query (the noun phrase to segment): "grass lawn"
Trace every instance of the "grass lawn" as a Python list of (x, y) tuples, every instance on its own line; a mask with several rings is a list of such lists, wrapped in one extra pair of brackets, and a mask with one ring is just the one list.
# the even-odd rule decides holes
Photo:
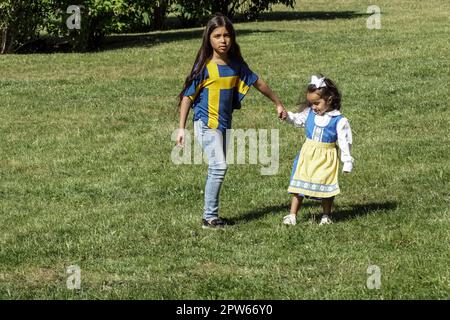
[[(292, 162), (305, 137), (303, 131), (277, 121), (273, 104), (253, 88), (234, 117), (234, 129), (278, 129), (280, 138), (279, 169), (277, 175), (261, 176), (261, 165), (230, 165), (221, 194), (221, 216), (235, 221), (235, 225), (221, 232), (200, 229), (206, 165), (173, 165), (170, 155), (174, 145), (170, 135), (177, 126), (176, 98), (200, 45), (201, 29), (175, 30), (148, 34), (146, 40), (115, 45), (93, 54), (0, 55), (0, 299), (446, 299), (450, 298), (450, 227), (449, 108), (450, 52), (448, 43), (450, 3), (443, 0), (417, 1), (298, 1), (294, 11), (280, 6), (257, 22), (235, 24), (241, 49), (250, 67), (275, 90), (287, 108), (292, 111), (311, 74), (322, 72), (337, 82), (343, 94), (343, 114), (350, 119), (354, 137), (355, 171), (339, 178), (342, 192), (335, 200), (335, 224), (319, 228), (320, 204), (311, 201), (304, 203), (297, 226), (288, 228), (280, 224), (291, 202), (287, 190)], [(373, 3), (381, 7), (381, 30), (366, 29), (367, 7)], [(81, 268), (81, 290), (68, 290), (66, 284), (70, 264)], [(377, 265), (381, 271), (381, 288), (372, 290), (366, 287), (368, 266)]]

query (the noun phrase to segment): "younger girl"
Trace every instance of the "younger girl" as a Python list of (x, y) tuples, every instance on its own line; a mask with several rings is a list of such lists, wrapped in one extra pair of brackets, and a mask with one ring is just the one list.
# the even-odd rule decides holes
[(284, 119), (287, 115), (283, 105), (280, 100), (265, 83), (256, 74), (251, 71), (241, 55), (240, 49), (235, 38), (235, 31), (231, 22), (225, 15), (217, 14), (209, 20), (203, 34), (203, 41), (190, 74), (186, 79), (184, 86), (179, 96), (180, 104), (180, 110), (179, 131), (177, 137), (177, 144), (183, 146), (185, 138), (185, 130), (186, 120), (191, 106), (194, 112), (194, 134), (208, 159), (208, 170), (204, 195), (204, 210), (202, 224), (202, 228), (221, 228), (225, 226), (225, 221), (219, 218), (219, 192), (227, 170), (226, 155), (226, 130), (231, 128), (233, 110), (242, 108), (240, 103), (252, 85), (266, 96), (272, 100), (276, 107), (278, 117)]
[(294, 162), (288, 190), (293, 196), (291, 205), (290, 214), (283, 218), (283, 223), (287, 225), (295, 225), (297, 213), (302, 203), (304, 197), (310, 198), (322, 201), (323, 215), (319, 225), (332, 223), (330, 217), (332, 205), (335, 195), (340, 193), (338, 182), (338, 171), (339, 165), (336, 147), (336, 141), (341, 152), (341, 160), (344, 164), (343, 171), (347, 173), (351, 173), (354, 161), (350, 154), (352, 135), (348, 120), (340, 114), (341, 102), (341, 95), (333, 81), (325, 77), (312, 76), (306, 92), (307, 107), (299, 113), (288, 112), (287, 122), (299, 127), (306, 127), (306, 140)]

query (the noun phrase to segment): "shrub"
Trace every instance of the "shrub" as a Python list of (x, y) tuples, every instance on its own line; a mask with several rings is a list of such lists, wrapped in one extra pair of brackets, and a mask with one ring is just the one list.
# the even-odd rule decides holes
[(8, 53), (17, 51), (22, 46), (34, 40), (39, 36), (39, 32), (42, 28), (45, 18), (45, 14), (48, 9), (49, 1), (43, 0), (0, 0), (0, 54)]

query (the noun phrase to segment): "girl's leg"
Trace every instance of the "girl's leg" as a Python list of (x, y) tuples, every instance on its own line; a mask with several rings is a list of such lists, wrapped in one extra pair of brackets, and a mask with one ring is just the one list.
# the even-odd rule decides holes
[(328, 198), (322, 199), (322, 201), (323, 215), (321, 220), (320, 225), (333, 223), (332, 222), (329, 216), (331, 215), (332, 206), (334, 199), (334, 197), (330, 198)]
[(325, 215), (329, 215), (331, 214), (332, 206), (334, 199), (334, 197), (330, 198), (328, 198), (322, 199), (322, 203), (323, 213)]
[(225, 157), (226, 151), (225, 137), (219, 130), (210, 129), (201, 122), (196, 122), (197, 137), (207, 158), (208, 164), (208, 171), (205, 185), (204, 206), (203, 220), (210, 221), (218, 218), (219, 214), (219, 196), (221, 187), (227, 170), (227, 166)]
[(300, 208), (304, 197), (297, 194), (293, 194), (292, 202), (291, 203), (290, 214), (284, 217), (283, 220), (283, 224), (290, 225), (295, 225), (296, 223), (296, 218), (298, 211)]
[(227, 170), (226, 166), (216, 166), (218, 165), (211, 166), (211, 164), (208, 168), (208, 172), (205, 187), (205, 201), (203, 219), (207, 220), (207, 221), (215, 219), (219, 217), (219, 200), (220, 190)]
[(303, 199), (303, 197), (298, 195), (299, 194), (293, 194), (292, 202), (291, 203), (290, 214), (292, 214), (296, 216), (301, 206)]

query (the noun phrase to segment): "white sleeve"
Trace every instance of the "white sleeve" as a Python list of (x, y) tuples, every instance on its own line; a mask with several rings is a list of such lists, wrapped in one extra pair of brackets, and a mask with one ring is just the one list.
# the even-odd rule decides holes
[(288, 112), (288, 117), (287, 115), (286, 121), (291, 124), (292, 124), (297, 127), (304, 127), (307, 119), (310, 108), (307, 108), (301, 112), (298, 113)]
[(351, 155), (352, 138), (352, 134), (349, 122), (346, 118), (342, 118), (337, 125), (337, 129), (338, 143), (341, 153), (341, 160), (343, 163), (343, 172), (351, 172), (353, 168), (354, 159)]

